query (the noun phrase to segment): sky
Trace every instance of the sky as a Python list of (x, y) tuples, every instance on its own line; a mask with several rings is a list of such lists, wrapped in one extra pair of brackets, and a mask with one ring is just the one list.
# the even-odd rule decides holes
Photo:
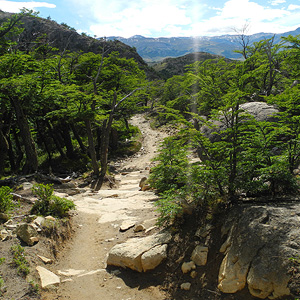
[(215, 36), (240, 33), (245, 27), (247, 35), (261, 32), (276, 33), (281, 33), (294, 30), (300, 26), (300, 0), (230, 0), (226, 1), (216, 0), (68, 0), (20, 1), (0, 0), (0, 9), (9, 12), (17, 12), (24, 7), (40, 12), (39, 16), (45, 18), (49, 17), (59, 23), (64, 23), (76, 29), (79, 33), (84, 32), (92, 36), (101, 37), (118, 36), (127, 38), (136, 35), (141, 35), (147, 37), (169, 37), (192, 36)]

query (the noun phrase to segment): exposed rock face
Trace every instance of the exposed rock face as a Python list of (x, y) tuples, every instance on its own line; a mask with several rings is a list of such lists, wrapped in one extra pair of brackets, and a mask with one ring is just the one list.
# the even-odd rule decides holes
[(223, 235), (227, 235), (227, 239), (220, 249), (225, 255), (219, 271), (219, 283), (218, 288), (225, 293), (234, 293), (243, 289), (247, 285), (250, 292), (253, 296), (263, 299), (267, 298), (274, 299), (290, 294), (288, 283), (290, 279), (288, 273), (290, 265), (290, 258), (300, 256), (300, 242), (299, 238), (300, 232), (299, 225), (300, 217), (300, 207), (296, 205), (285, 206), (281, 207), (257, 206), (235, 208), (229, 215), (227, 220), (222, 229)]
[(129, 239), (124, 243), (115, 245), (110, 251), (108, 257), (107, 261), (107, 265), (111, 265), (118, 266), (131, 269), (140, 272), (149, 270), (153, 269), (159, 265), (166, 256), (167, 245), (171, 239), (171, 234), (167, 233), (159, 233), (154, 235), (146, 237)]

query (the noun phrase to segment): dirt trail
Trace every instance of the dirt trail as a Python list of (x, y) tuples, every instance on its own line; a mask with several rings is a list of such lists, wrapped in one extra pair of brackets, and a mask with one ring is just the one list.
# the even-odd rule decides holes
[(61, 277), (62, 281), (57, 290), (43, 293), (42, 300), (62, 299), (81, 300), (89, 299), (98, 300), (126, 300), (141, 299), (145, 300), (166, 299), (166, 295), (160, 290), (160, 281), (151, 274), (141, 274), (133, 271), (120, 269), (106, 269), (106, 257), (108, 252), (114, 245), (134, 236), (143, 236), (144, 233), (134, 233), (132, 228), (123, 233), (118, 230), (124, 220), (131, 220), (137, 223), (143, 223), (146, 228), (151, 228), (155, 223), (156, 214), (153, 205), (153, 201), (156, 197), (154, 193), (139, 191), (139, 182), (141, 178), (149, 175), (148, 168), (160, 142), (166, 135), (160, 132), (151, 129), (148, 122), (141, 116), (135, 116), (130, 123), (139, 127), (143, 135), (143, 146), (139, 152), (132, 157), (120, 162), (119, 169), (133, 171), (123, 172), (115, 177), (120, 181), (120, 187), (116, 189), (104, 189), (97, 192), (87, 191), (82, 194), (73, 197), (78, 209), (74, 218), (75, 230), (73, 238), (59, 255), (58, 262), (48, 268), (53, 272)]

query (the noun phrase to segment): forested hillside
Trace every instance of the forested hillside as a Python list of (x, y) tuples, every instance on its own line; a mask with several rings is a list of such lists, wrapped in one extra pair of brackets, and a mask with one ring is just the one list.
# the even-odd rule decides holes
[[(106, 172), (110, 132), (115, 132), (113, 141), (115, 145), (114, 150), (118, 150), (120, 143), (130, 137), (133, 132), (127, 122), (131, 115), (139, 110), (142, 95), (146, 86), (145, 75), (134, 58), (121, 57), (117, 51), (111, 51), (112, 43), (98, 43), (98, 53), (79, 51), (77, 47), (70, 46), (75, 51), (69, 51), (70, 40), (57, 37), (52, 41), (53, 36), (46, 34), (36, 35), (36, 41), (32, 37), (24, 47), (27, 38), (19, 39), (24, 33), (22, 22), (26, 16), (34, 20), (31, 12), (24, 11), (2, 23), (1, 32), (1, 67), (0, 92), (1, 96), (0, 119), (0, 174), (5, 175), (22, 172), (26, 174), (50, 167), (57, 172), (57, 165), (63, 171), (65, 162), (69, 171), (75, 171), (81, 168), (85, 169), (87, 162), (91, 160), (91, 165), (96, 177), (100, 174), (98, 161), (101, 160), (101, 173), (102, 179)], [(58, 48), (54, 47), (56, 38), (65, 42), (64, 47)], [(85, 49), (84, 43), (80, 48)], [(59, 162), (55, 161), (59, 156)]]

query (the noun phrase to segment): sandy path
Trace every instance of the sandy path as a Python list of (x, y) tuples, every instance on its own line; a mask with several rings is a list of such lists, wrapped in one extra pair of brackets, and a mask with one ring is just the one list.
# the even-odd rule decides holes
[(48, 268), (53, 272), (61, 277), (61, 283), (56, 291), (44, 292), (42, 296), (43, 300), (63, 299), (80, 300), (90, 299), (97, 300), (131, 300), (136, 299), (145, 300), (166, 299), (165, 295), (160, 289), (160, 281), (150, 273), (142, 274), (130, 270), (116, 269), (106, 269), (106, 257), (108, 252), (114, 245), (134, 236), (143, 236), (145, 233), (134, 233), (132, 228), (123, 233), (118, 230), (124, 220), (131, 220), (137, 223), (143, 223), (147, 229), (152, 227), (155, 223), (156, 212), (153, 207), (153, 201), (157, 197), (151, 192), (141, 192), (138, 185), (141, 178), (149, 175), (148, 167), (155, 154), (158, 145), (165, 135), (150, 128), (149, 123), (144, 120), (143, 116), (136, 116), (130, 121), (141, 129), (143, 136), (143, 147), (136, 155), (121, 162), (120, 169), (130, 169), (134, 171), (119, 174), (115, 179), (120, 180), (120, 188), (112, 190), (101, 190), (96, 193), (89, 191), (73, 197), (78, 209), (74, 218), (76, 226), (74, 236), (59, 256), (58, 262)]

